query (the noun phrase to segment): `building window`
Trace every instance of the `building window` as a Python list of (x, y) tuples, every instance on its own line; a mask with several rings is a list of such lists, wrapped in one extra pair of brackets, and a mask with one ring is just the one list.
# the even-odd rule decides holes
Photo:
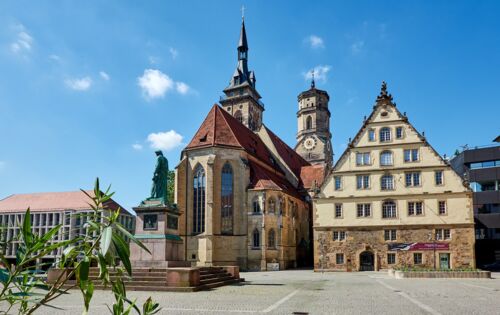
[(342, 218), (343, 214), (342, 204), (335, 204), (335, 218)]
[(237, 110), (234, 115), (235, 118), (241, 123), (243, 123), (243, 118), (242, 114), (240, 110)]
[(386, 127), (384, 127), (380, 129), (379, 136), (381, 142), (387, 142), (391, 140), (391, 132), (390, 128)]
[(357, 175), (356, 180), (357, 178), (357, 189), (366, 189), (370, 188), (370, 176), (368, 175)]
[(413, 256), (414, 264), (417, 265), (421, 265), (423, 261), (422, 260), (422, 253), (414, 253)]
[(405, 174), (405, 181), (406, 187), (416, 187), (420, 186), (420, 172), (411, 172)]
[(385, 166), (393, 165), (393, 155), (391, 151), (383, 151), (380, 155), (380, 165)]
[(346, 238), (346, 232), (344, 231), (333, 231), (333, 240), (336, 241), (344, 241)]
[(376, 140), (375, 137), (375, 130), (373, 129), (369, 129), (368, 134), (368, 138), (370, 142), (372, 142)]
[(270, 229), (272, 230), (269, 230), (268, 239), (268, 248), (276, 248), (276, 237), (274, 229)]
[(221, 234), (233, 234), (233, 172), (231, 165), (227, 162), (222, 169), (221, 184)]
[(341, 176), (335, 176), (334, 178), (334, 182), (335, 190), (340, 190), (342, 189), (342, 185)]
[(443, 171), (441, 170), (437, 171), (435, 171), (435, 184), (439, 186), (439, 185), (443, 185)]
[(396, 254), (394, 253), (388, 253), (387, 256), (387, 264), (390, 265), (395, 264), (396, 262)]
[(336, 264), (339, 265), (344, 264), (344, 254), (342, 253), (337, 253), (336, 256)]
[(405, 149), (404, 152), (404, 162), (415, 162), (419, 160), (419, 150), (417, 149)]
[(370, 217), (371, 215), (371, 204), (367, 203), (365, 204), (357, 204), (357, 217)]
[(382, 217), (385, 218), (396, 218), (397, 216), (397, 212), (396, 205), (394, 201), (384, 201), (382, 205)]
[(311, 116), (307, 116), (306, 119), (306, 128), (307, 130), (312, 129), (312, 118)]
[(193, 232), (196, 234), (203, 233), (205, 230), (205, 198), (206, 178), (204, 170), (202, 166), (199, 163), (195, 169), (193, 181)]
[(438, 201), (438, 207), (439, 215), (443, 215), (447, 214), (447, 210), (446, 203), (445, 201)]
[(402, 139), (403, 137), (403, 128), (401, 127), (396, 127), (396, 138), (398, 139)]
[(385, 241), (396, 241), (397, 237), (397, 230), (393, 229), (389, 229), (391, 230), (384, 230), (384, 237)]
[(383, 175), (381, 178), (381, 190), (393, 190), (394, 188), (393, 176), (391, 175)]
[(361, 165), (370, 165), (371, 163), (370, 158), (370, 154), (369, 152), (365, 152), (361, 153), (360, 152), (356, 153), (356, 165), (360, 166)]
[(271, 213), (275, 213), (276, 202), (275, 201), (273, 197), (270, 197), (268, 203), (268, 211), (266, 212)]
[(261, 209), (259, 199), (258, 197), (254, 197), (253, 201), (252, 202), (253, 213), (255, 214), (259, 214), (261, 213)]
[(436, 229), (435, 232), (435, 239), (438, 240), (450, 240), (451, 238), (451, 233), (450, 229)]
[(157, 214), (145, 214), (143, 218), (143, 229), (146, 230), (157, 230), (158, 226), (158, 218)]
[(256, 227), (253, 232), (253, 238), (252, 247), (255, 248), (259, 248), (260, 246), (260, 234), (258, 229)]
[(408, 202), (408, 215), (411, 216), (415, 216), (422, 215), (423, 213), (423, 206), (422, 202)]

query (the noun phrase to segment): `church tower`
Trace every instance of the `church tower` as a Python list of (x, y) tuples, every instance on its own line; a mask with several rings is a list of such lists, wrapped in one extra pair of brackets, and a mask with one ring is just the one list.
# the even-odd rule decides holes
[(299, 94), (298, 99), (299, 109), (297, 113), (298, 129), (295, 151), (312, 164), (324, 164), (329, 167), (333, 161), (333, 155), (331, 143), (332, 136), (330, 131), (330, 127), (329, 123), (331, 114), (328, 108), (329, 96), (327, 92), (315, 88), (314, 73), (313, 76), (310, 89)]
[(248, 70), (248, 46), (244, 21), (243, 18), (241, 28), (240, 37), (237, 49), (238, 55), (238, 63), (228, 86), (222, 91), (226, 94), (220, 98), (220, 103), (223, 108), (252, 131), (258, 131), (262, 124), (262, 119), (264, 108), (264, 104), (260, 101), (261, 97), (256, 88), (256, 80), (254, 72)]

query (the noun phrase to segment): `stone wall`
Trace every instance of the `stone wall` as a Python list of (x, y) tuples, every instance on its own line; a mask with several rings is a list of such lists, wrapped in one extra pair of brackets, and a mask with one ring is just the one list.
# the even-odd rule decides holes
[[(413, 226), (385, 227), (397, 230), (397, 239), (393, 241), (384, 241), (384, 227), (360, 227), (347, 229), (327, 228), (315, 228), (314, 234), (314, 270), (347, 271), (360, 271), (360, 254), (365, 251), (373, 252), (374, 256), (374, 269), (378, 270), (399, 267), (414, 267), (413, 258), (413, 253), (422, 253), (422, 264), (417, 266), (424, 268), (434, 268), (434, 256), (439, 269), (439, 253), (450, 253), (450, 268), (456, 268), (475, 267), (474, 256), (474, 245), (475, 239), (473, 225), (448, 225), (444, 226)], [(436, 250), (435, 257), (433, 250), (411, 251), (388, 251), (388, 243), (413, 243), (418, 242), (429, 243), (429, 234), (434, 235), (436, 228), (446, 228), (451, 230), (451, 241), (439, 241), (435, 243), (449, 243), (449, 250)], [(333, 241), (333, 230), (340, 231), (346, 231), (346, 241)], [(387, 253), (396, 253), (396, 263), (389, 265), (387, 261)], [(344, 253), (344, 264), (336, 264), (336, 253)]]

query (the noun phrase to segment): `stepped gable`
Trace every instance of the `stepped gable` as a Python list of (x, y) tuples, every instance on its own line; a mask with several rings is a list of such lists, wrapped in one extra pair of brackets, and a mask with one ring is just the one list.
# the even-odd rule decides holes
[(259, 159), (270, 166), (274, 167), (271, 163), (273, 159), (271, 154), (268, 150), (266, 146), (258, 136), (219, 106), (216, 103), (212, 108), (197, 132), (188, 145), (185, 150), (217, 146), (226, 146), (244, 149), (245, 151)]
[(300, 176), (304, 189), (311, 189), (315, 187), (319, 188), (322, 184), (325, 177), (325, 172), (326, 168), (325, 165), (317, 164), (319, 165), (315, 165), (305, 166), (301, 168)]
[(300, 193), (284, 178), (282, 174), (278, 172), (274, 172), (254, 162), (250, 161), (249, 163), (250, 167), (250, 189), (260, 190), (264, 190), (269, 189), (282, 191), (292, 196), (300, 199), (302, 197)]
[(301, 177), (301, 171), (302, 167), (308, 166), (312, 165), (304, 159), (275, 134), (266, 126), (264, 126), (270, 138), (278, 153), (283, 160), (298, 179), (302, 178)]

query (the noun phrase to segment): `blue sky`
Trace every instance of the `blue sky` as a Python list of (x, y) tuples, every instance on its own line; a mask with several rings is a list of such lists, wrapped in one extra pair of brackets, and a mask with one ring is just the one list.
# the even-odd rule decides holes
[(358, 131), (364, 115), (370, 114), (382, 80), (386, 80), (399, 109), (405, 112), (419, 131), (424, 131), (430, 143), (442, 154), (452, 154), (460, 145), (485, 145), (499, 134), (500, 93), (500, 3), (496, 1), (279, 1), (69, 1), (1, 1), (0, 7), (0, 198), (15, 193), (74, 190), (91, 187), (96, 176), (117, 191), (116, 200), (128, 209), (148, 195), (154, 163), (154, 147), (163, 147), (172, 168), (177, 164), (182, 150), (227, 85), (236, 65), (236, 48), (241, 22), (241, 5), (246, 5), (245, 18), (249, 43), (249, 67), (256, 72), (257, 87), (266, 105), (263, 121), (291, 146), (295, 145), (297, 95), (310, 86), (304, 75), (314, 67), (320, 71), (317, 86), (328, 91), (331, 98), (333, 145), (336, 156), (340, 156), (349, 138)]

